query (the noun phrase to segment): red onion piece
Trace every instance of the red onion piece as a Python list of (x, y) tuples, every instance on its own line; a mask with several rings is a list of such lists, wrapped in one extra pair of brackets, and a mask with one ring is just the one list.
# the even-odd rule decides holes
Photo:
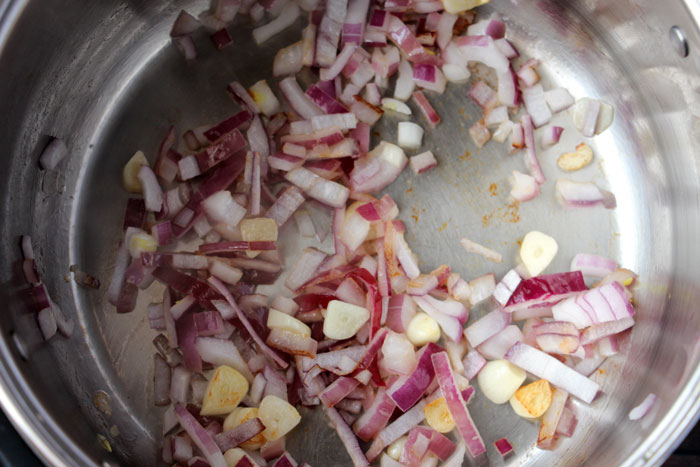
[(192, 447), (191, 443), (189, 439), (182, 436), (174, 436), (172, 439), (172, 458), (177, 461), (187, 462), (192, 456)]
[(189, 412), (184, 406), (178, 403), (175, 407), (175, 413), (180, 424), (203, 454), (212, 467), (226, 467), (226, 462), (221, 451), (210, 435)]
[(564, 128), (557, 126), (548, 126), (543, 129), (543, 134), (541, 140), (543, 146), (548, 147), (552, 146), (558, 142), (560, 138)]
[(259, 45), (263, 43), (280, 32), (294, 24), (300, 13), (300, 9), (296, 2), (288, 2), (277, 17), (268, 23), (253, 30), (253, 37), (256, 43)]
[(289, 46), (279, 49), (274, 58), (272, 76), (280, 76), (293, 75), (299, 73), (302, 69), (304, 65), (304, 44), (301, 40)]
[(158, 354), (154, 354), (154, 404), (158, 406), (162, 406), (170, 404), (170, 390), (171, 372), (170, 367), (164, 359)]
[(426, 455), (430, 441), (429, 437), (426, 436), (415, 427), (410, 431), (399, 460), (403, 465), (418, 465), (425, 455)]
[(484, 342), (504, 329), (511, 323), (511, 315), (499, 308), (487, 314), (464, 329), (464, 334), (467, 340), (474, 349)]
[(226, 28), (222, 28), (217, 31), (210, 36), (211, 39), (217, 49), (217, 50), (221, 50), (232, 43), (232, 39)]
[(341, 376), (341, 377), (337, 379), (318, 395), (325, 407), (332, 407), (343, 399), (353, 390), (358, 386), (359, 382), (354, 378)]
[(482, 439), (470, 416), (463, 399), (461, 393), (458, 389), (449, 361), (449, 358), (446, 352), (440, 352), (433, 355), (431, 358), (440, 387), (448, 407), (448, 409), (454, 420), (457, 428), (471, 455), (476, 458), (485, 452), (485, 447)]
[[(215, 126), (210, 128), (203, 133), (209, 142), (214, 142), (226, 134), (244, 125), (251, 120), (251, 113), (246, 110), (242, 110), (242, 111), (221, 122)], [(229, 85), (229, 93), (233, 92), (234, 82)], [(237, 86), (235, 88), (237, 92), (241, 92)], [(251, 99), (252, 104), (256, 103)], [(236, 81), (236, 85), (241, 86)]]
[(379, 388), (375, 398), (370, 407), (366, 409), (362, 416), (358, 419), (354, 425), (354, 431), (360, 439), (367, 441), (375, 436), (385, 427), (394, 411), (395, 405), (392, 399), (389, 397), (384, 388)]
[(293, 459), (289, 453), (285, 452), (280, 457), (273, 465), (272, 463), (272, 467), (297, 467), (297, 462)]
[(41, 332), (43, 337), (47, 341), (56, 334), (57, 330), (57, 324), (54, 312), (50, 306), (45, 308), (38, 312), (37, 316), (37, 320)]
[(237, 153), (246, 147), (246, 141), (243, 137), (238, 129), (234, 129), (223, 135), (209, 146), (200, 151), (195, 155), (200, 173), (203, 173), (215, 166), (232, 157), (235, 157)]
[(633, 318), (629, 317), (613, 321), (599, 324), (595, 324), (583, 331), (581, 335), (581, 345), (586, 345), (597, 341), (605, 337), (617, 334), (627, 329), (631, 328), (634, 324)]
[(618, 266), (616, 262), (608, 258), (593, 254), (579, 253), (573, 258), (570, 269), (573, 271), (580, 270), (584, 276), (588, 276), (603, 277), (613, 272)]
[(324, 179), (306, 168), (299, 167), (285, 174), (285, 179), (302, 189), (310, 197), (330, 206), (335, 207), (339, 207), (344, 206), (349, 194), (348, 188), (335, 182)]
[(265, 427), (259, 418), (252, 418), (235, 427), (230, 430), (222, 432), (214, 436), (214, 440), (219, 448), (223, 452), (236, 447), (254, 437), (263, 431)]
[(580, 130), (583, 135), (587, 137), (593, 137), (595, 134), (595, 130), (599, 113), (601, 109), (601, 102), (597, 100), (588, 100), (584, 117)]
[(470, 240), (466, 238), (462, 238), (460, 241), (461, 245), (469, 252), (473, 253), (478, 254), (494, 262), (498, 263), (502, 262), (502, 255), (484, 246)]
[(142, 185), (145, 199), (145, 206), (148, 211), (156, 212), (160, 212), (163, 202), (163, 193), (161, 188), (152, 169), (147, 166), (142, 166), (138, 173), (138, 178)]
[(510, 107), (518, 107), (520, 103), (520, 90), (519, 90), (516, 77), (511, 67), (509, 67), (507, 71), (497, 74), (498, 82), (498, 98), (501, 103)]
[(413, 70), (413, 79), (418, 86), (441, 94), (444, 92), (446, 84), (446, 80), (440, 68), (435, 65), (420, 63), (415, 63)]
[(290, 290), (296, 290), (313, 278), (316, 271), (326, 257), (326, 254), (313, 248), (306, 248), (297, 262), (290, 272), (285, 284)]
[(290, 186), (283, 190), (275, 201), (266, 212), (265, 216), (274, 219), (278, 226), (283, 226), (291, 216), (303, 203), (305, 199), (300, 190), (294, 186)]
[(355, 467), (365, 466), (369, 466), (368, 460), (363, 453), (353, 432), (340, 415), (333, 407), (324, 407), (324, 411), (330, 419), (331, 424), (335, 429), (344, 445)]
[(288, 368), (288, 363), (284, 360), (265, 344), (265, 343), (255, 330), (246, 316), (240, 309), (235, 301), (233, 296), (223, 283), (214, 277), (210, 277), (209, 282), (227, 301), (236, 313), (237, 317), (251, 336), (262, 352), (272, 359), (274, 362), (282, 368)]
[(424, 116), (431, 126), (431, 127), (435, 128), (441, 121), (439, 116), (430, 104), (424, 94), (420, 91), (413, 92), (413, 100), (418, 106), (421, 110)]
[[(478, 346), (478, 352), (489, 360), (496, 360), (503, 359), (510, 348), (517, 342), (522, 342), (524, 339), (522, 332), (516, 325), (507, 325), (504, 329)], [(576, 342), (576, 347), (578, 347), (578, 342)], [(564, 336), (556, 336), (559, 337), (566, 337)]]
[(513, 453), (513, 448), (506, 438), (502, 438), (494, 442), (494, 445), (498, 451), (500, 455), (504, 458), (509, 455)]
[(470, 380), (476, 376), (486, 363), (486, 361), (480, 353), (475, 350), (471, 350), (467, 355), (463, 361), (464, 369), (465, 367), (464, 375)]
[(417, 352), (416, 356), (418, 363), (416, 369), (409, 375), (400, 377), (388, 388), (387, 393), (401, 410), (405, 412), (409, 409), (421, 398), (432, 381), (435, 375), (431, 359), (432, 355), (443, 350), (440, 346), (432, 343), (428, 343)]
[(285, 99), (294, 112), (306, 119), (309, 119), (314, 116), (321, 115), (320, 109), (303, 93), (296, 80), (292, 75), (279, 82), (279, 87)]
[(410, 61), (415, 61), (423, 56), (425, 52), (422, 46), (413, 33), (399, 18), (393, 15), (390, 15), (388, 21), (387, 29), (388, 31), (388, 35), (391, 39), (405, 54)]
[(498, 73), (503, 73), (507, 71), (510, 65), (508, 59), (501, 53), (500, 49), (496, 46), (493, 38), (489, 36), (462, 36), (456, 40), (459, 49), (467, 61), (477, 61), (492, 68)]
[(632, 409), (629, 413), (628, 418), (633, 421), (638, 420), (647, 415), (650, 410), (656, 402), (657, 398), (656, 394), (650, 392), (640, 404)]
[(475, 145), (479, 148), (483, 147), (487, 143), (491, 137), (490, 131), (488, 129), (481, 120), (476, 122), (469, 129), (470, 138), (471, 137)]
[(386, 447), (395, 441), (419, 423), (425, 419), (424, 409), (429, 401), (423, 399), (414, 406), (383, 429), (375, 439), (366, 453), (367, 458), (370, 462), (376, 458), (382, 451)]
[(539, 307), (550, 306), (578, 292), (587, 290), (582, 274), (578, 271), (539, 276), (529, 279), (523, 280), (518, 286), (511, 297), (505, 310), (509, 312), (534, 307)]
[(551, 120), (552, 115), (545, 99), (544, 91), (541, 85), (538, 84), (522, 90), (522, 94), (523, 102), (528, 113), (531, 117), (535, 128), (539, 128), (547, 123)]
[(354, 113), (359, 121), (372, 125), (377, 122), (383, 113), (383, 110), (371, 104), (358, 95), (353, 96), (354, 101), (350, 106), (351, 113)]
[(514, 364), (540, 378), (546, 379), (554, 385), (563, 389), (585, 402), (590, 403), (600, 389), (598, 384), (576, 372), (556, 359), (526, 344), (518, 342), (510, 349), (505, 358)]
[(330, 67), (320, 69), (320, 79), (326, 81), (332, 80), (339, 75), (354, 53), (358, 46), (358, 44), (352, 42), (348, 42), (343, 47), (342, 51), (336, 56), (335, 60)]
[(317, 341), (313, 339), (302, 336), (296, 333), (279, 329), (272, 329), (266, 340), (267, 344), (276, 349), (292, 355), (301, 355), (309, 357), (314, 357), (317, 350)]
[(576, 182), (565, 179), (558, 179), (555, 186), (557, 199), (564, 207), (589, 207), (601, 205), (608, 209), (614, 209), (616, 206), (616, 200), (614, 195), (606, 190), (602, 190), (592, 182)]
[(567, 90), (563, 88), (555, 88), (545, 92), (545, 99), (549, 107), (553, 113), (557, 113), (568, 108), (574, 104), (575, 100)]
[(568, 393), (565, 391), (558, 388), (555, 388), (552, 393), (552, 401), (549, 407), (543, 416), (541, 420), (540, 428), (538, 438), (537, 447), (541, 449), (552, 449), (557, 425), (558, 425), (568, 397)]
[(511, 42), (504, 38), (501, 38), (494, 41), (497, 47), (506, 58), (511, 59), (519, 57), (519, 54)]
[(528, 115), (523, 115), (520, 120), (523, 130), (526, 151), (525, 154), (525, 162), (531, 174), (539, 184), (545, 183), (546, 179), (543, 173), (536, 153), (532, 118)]
[(184, 10), (181, 10), (172, 27), (170, 32), (170, 36), (173, 37), (186, 36), (190, 35), (196, 31), (201, 27), (201, 23), (195, 18)]
[[(178, 169), (177, 164), (177, 160), (173, 160), (172, 155), (172, 148), (175, 142), (174, 126), (171, 125), (165, 135), (159, 146), (157, 158), (154, 167), (155, 173), (161, 178), (167, 182), (172, 182), (177, 174)], [(191, 38), (187, 37), (191, 41)]]
[(436, 26), (437, 36), (437, 43), (441, 51), (445, 49), (452, 38), (454, 26), (459, 16), (444, 11), (439, 17), (439, 20)]
[(495, 19), (485, 19), (470, 25), (467, 30), (467, 34), (470, 36), (489, 36), (495, 39), (500, 39), (505, 36), (506, 26), (503, 21)]
[(577, 420), (575, 415), (573, 411), (567, 406), (563, 410), (556, 428), (556, 434), (562, 436), (569, 437), (573, 436), (573, 434), (577, 425)]
[(371, 56), (371, 64), (377, 76), (381, 78), (389, 78), (397, 71), (401, 59), (399, 51), (396, 47), (391, 46), (384, 48), (387, 50), (381, 50), (377, 48), (374, 49)]
[(227, 365), (239, 371), (249, 382), (253, 382), (253, 376), (245, 361), (241, 355), (237, 347), (230, 340), (213, 337), (197, 337), (195, 341), (195, 346), (202, 360), (217, 366), (220, 365)]
[(67, 148), (63, 140), (53, 137), (43, 151), (39, 159), (39, 165), (46, 170), (53, 170), (67, 154), (68, 152)]

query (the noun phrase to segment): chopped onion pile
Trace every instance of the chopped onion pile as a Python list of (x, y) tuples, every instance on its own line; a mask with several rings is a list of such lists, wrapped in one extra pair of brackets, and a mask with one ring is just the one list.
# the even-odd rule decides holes
[[(417, 175), (438, 165), (434, 152), (422, 150), (424, 127), (409, 119), (416, 113), (406, 103), (409, 99), (436, 132), (441, 120), (431, 102), (451, 84), (468, 82), (470, 61), (493, 68), (499, 81), (496, 90), (479, 79), (466, 92), (484, 113), (468, 132), (479, 148), (492, 139), (523, 151), (527, 174), (513, 171), (511, 195), (520, 202), (536, 198), (545, 179), (537, 154), (537, 140), (550, 147), (558, 142), (562, 128), (548, 125), (553, 115), (575, 104), (567, 90), (543, 88), (534, 58), (519, 65), (519, 53), (506, 38), (506, 24), (496, 17), (476, 22), (472, 8), (486, 1), (370, 2), (366, 0), (328, 0), (325, 5), (297, 0), (246, 2), (219, 0), (198, 19), (182, 10), (170, 34), (188, 61), (197, 58), (193, 37), (204, 26), (219, 51), (233, 43), (227, 29), (239, 13), (263, 23), (252, 32), (255, 42), (260, 45), (295, 23), (304, 10), (310, 15), (299, 41), (277, 52), (271, 75), (282, 78), (275, 87), (263, 79), (248, 87), (234, 80), (225, 90), (242, 110), (214, 126), (187, 130), (180, 141), (171, 125), (163, 139), (152, 167), (141, 154), (124, 167), (124, 185), (134, 196), (127, 201), (124, 228), (107, 297), (120, 314), (134, 311), (139, 293), (157, 282), (164, 287), (162, 300), (147, 307), (150, 327), (161, 332), (154, 340), (154, 404), (165, 407), (162, 460), (197, 465), (298, 465), (286, 450), (285, 438), (301, 421), (297, 406), (321, 406), (355, 466), (366, 466), (380, 457), (382, 465), (461, 465), (466, 454), (476, 458), (486, 453), (486, 444), (465, 405), (476, 393), (469, 381), (479, 375), (479, 385), (499, 388), (492, 401), (510, 401), (529, 375), (555, 386), (541, 411), (540, 448), (551, 449), (555, 435), (572, 436), (577, 417), (566, 403), (570, 395), (590, 404), (600, 387), (588, 377), (608, 356), (617, 352), (617, 336), (635, 324), (629, 289), (635, 277), (605, 258), (589, 254), (576, 255), (570, 272), (540, 275), (556, 253), (556, 243), (543, 254), (520, 253), (525, 263), (498, 279), (492, 273), (466, 281), (446, 265), (424, 272), (407, 242), (396, 203), (387, 195), (375, 198), (410, 165)], [(24, 240), (24, 268), (41, 331), (48, 340), (57, 330), (69, 336), (71, 327), (40, 282), (30, 242)], [(323, 239), (329, 231), (333, 237), (332, 252), (306, 247), (286, 270), (285, 291), (269, 297), (259, 286), (277, 284), (284, 267), (280, 236), (293, 216), (302, 237)], [(566, 206), (614, 205), (614, 196), (592, 184), (559, 180), (556, 193)], [(613, 115), (599, 101), (588, 100), (582, 112), (581, 133), (590, 137), (611, 123)], [(371, 145), (371, 128), (385, 113), (399, 117), (397, 141)], [(499, 264), (504, 258), (497, 252), (464, 238), (462, 246)], [(318, 72), (319, 80), (304, 89), (294, 76), (307, 66)], [(514, 450), (504, 437), (493, 443), (503, 457)], [(467, 324), (470, 308), (479, 303), (490, 308)], [(53, 168), (64, 149), (44, 157), (42, 166)], [(588, 289), (582, 274), (603, 277), (599, 285)], [(523, 402), (515, 413), (530, 413)], [(509, 385), (498, 379), (510, 372)], [(403, 149), (417, 152), (409, 159)], [(526, 320), (522, 330), (514, 322)]]

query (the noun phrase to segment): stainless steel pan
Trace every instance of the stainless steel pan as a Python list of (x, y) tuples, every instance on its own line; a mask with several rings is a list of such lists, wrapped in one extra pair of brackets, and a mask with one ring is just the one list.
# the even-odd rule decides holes
[[(153, 159), (161, 134), (171, 122), (183, 129), (221, 120), (236, 109), (223, 90), (233, 78), (247, 84), (268, 75), (274, 51), (298, 38), (298, 27), (258, 48), (250, 40), (251, 25), (241, 21), (232, 30), (235, 45), (217, 53), (202, 35), (197, 63), (186, 64), (168, 38), (169, 28), (181, 7), (197, 13), (207, 7), (207, 1), (150, 1), (6, 0), (0, 3), (0, 298), (0, 404), (36, 453), (49, 465), (154, 465), (158, 456), (160, 413), (151, 406), (151, 331), (144, 313), (118, 316), (104, 298), (104, 288), (92, 292), (64, 279), (72, 263), (108, 282), (127, 194), (120, 187), (121, 166), (139, 148)], [(447, 262), (468, 278), (494, 269), (457, 248), (460, 235), (483, 241), (511, 258), (517, 251), (516, 241), (535, 227), (557, 238), (561, 248), (552, 270), (565, 270), (574, 252), (587, 251), (608, 255), (639, 274), (637, 323), (621, 354), (607, 362), (598, 376), (605, 394), (589, 406), (578, 406), (580, 423), (573, 438), (564, 440), (555, 452), (535, 449), (536, 427), (514, 416), (508, 406), (495, 406), (478, 397), (470, 408), (487, 441), (506, 436), (515, 444), (516, 455), (508, 463), (539, 465), (659, 465), (698, 418), (700, 407), (700, 246), (700, 186), (698, 174), (700, 138), (700, 5), (695, 1), (608, 0), (558, 1), (493, 0), (490, 7), (507, 19), (509, 35), (525, 55), (540, 57), (545, 81), (567, 87), (576, 97), (602, 97), (617, 108), (614, 126), (592, 141), (597, 162), (574, 177), (594, 180), (616, 193), (617, 210), (563, 211), (553, 200), (556, 150), (540, 155), (548, 181), (538, 201), (508, 208), (506, 177), (523, 163), (494, 143), (476, 151), (465, 132), (479, 113), (461, 88), (451, 86), (441, 99), (432, 98), (443, 121), (438, 131), (428, 132), (425, 146), (433, 149), (440, 161), (438, 170), (418, 178), (406, 171), (389, 191), (401, 205), (410, 243), (428, 268)], [(78, 323), (73, 338), (42, 343), (33, 320), (20, 302), (19, 235), (32, 234), (43, 276), (56, 300)], [(321, 417), (310, 415), (288, 445), (292, 453), (316, 466), (348, 465), (347, 456)], [(67, 140), (70, 156), (53, 172), (38, 171), (37, 160), (48, 134)], [(640, 422), (629, 422), (626, 414), (650, 392), (660, 395), (652, 413)], [(108, 394), (111, 415), (97, 409), (92, 401), (97, 390)], [(378, 127), (383, 138), (393, 139), (395, 124), (389, 117)], [(575, 131), (566, 132), (558, 148), (572, 147), (580, 141)], [(491, 446), (490, 462), (502, 463)], [(509, 260), (495, 270), (505, 273)]]

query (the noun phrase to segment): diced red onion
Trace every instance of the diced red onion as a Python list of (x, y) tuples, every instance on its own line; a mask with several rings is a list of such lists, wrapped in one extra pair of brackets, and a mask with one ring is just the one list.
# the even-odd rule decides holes
[(221, 50), (232, 43), (232, 39), (228, 32), (226, 28), (222, 28), (215, 32), (210, 37), (215, 46), (219, 50)]
[(565, 88), (556, 88), (544, 92), (545, 99), (552, 113), (557, 113), (568, 108), (574, 104), (575, 100)]
[(210, 435), (188, 411), (184, 406), (177, 404), (175, 407), (175, 413), (182, 427), (200, 450), (212, 467), (226, 467), (226, 462), (221, 451)]
[(39, 163), (42, 168), (46, 170), (53, 170), (63, 158), (67, 155), (68, 151), (66, 146), (62, 139), (53, 137), (43, 151), (39, 159)]
[(462, 36), (455, 41), (467, 61), (477, 61), (492, 68), (498, 73), (502, 73), (506, 71), (510, 65), (508, 59), (501, 53), (500, 49), (496, 46), (493, 38), (489, 36)]
[(618, 266), (616, 262), (608, 258), (593, 254), (579, 253), (573, 258), (570, 269), (573, 271), (580, 270), (584, 276), (588, 276), (603, 277), (611, 273), (616, 270)]
[(171, 37), (187, 36), (195, 32), (201, 27), (201, 23), (195, 18), (184, 10), (181, 10), (172, 27), (170, 33)]
[(563, 389), (585, 402), (590, 403), (594, 398), (600, 388), (598, 384), (576, 372), (555, 358), (548, 355), (524, 343), (518, 342), (510, 349), (505, 358), (514, 364), (540, 378), (546, 379), (554, 385)]
[(482, 439), (467, 409), (461, 394), (458, 388), (449, 362), (449, 358), (446, 352), (440, 352), (435, 354), (431, 358), (437, 379), (451, 415), (461, 436), (467, 447), (471, 455), (476, 458), (485, 452), (485, 447)]
[(398, 67), (398, 77), (396, 81), (394, 92), (394, 98), (403, 101), (409, 100), (415, 88), (415, 82), (413, 78), (413, 69), (410, 63), (406, 60), (402, 60)]
[(467, 379), (472, 380), (480, 371), (486, 363), (486, 361), (480, 353), (476, 350), (470, 350), (467, 355), (463, 361), (463, 364), (465, 369), (464, 374), (467, 378)]
[(467, 32), (468, 36), (489, 36), (495, 39), (500, 39), (505, 36), (506, 26), (503, 21), (496, 19), (484, 19), (473, 24), (468, 27)]
[(526, 149), (525, 154), (525, 162), (531, 174), (539, 184), (545, 183), (546, 179), (543, 173), (536, 153), (534, 136), (533, 121), (530, 115), (523, 115), (520, 120), (523, 131), (525, 146)]
[(436, 353), (442, 351), (441, 347), (432, 343), (428, 343), (417, 352), (416, 357), (418, 361), (416, 369), (410, 375), (404, 376), (400, 376), (394, 383), (389, 386), (387, 392), (392, 399), (401, 410), (405, 412), (409, 409), (421, 398), (433, 379), (435, 374), (431, 360), (431, 356)]
[(470, 127), (469, 132), (470, 136), (477, 147), (481, 148), (487, 143), (491, 136), (490, 132), (481, 120), (476, 122)]
[(441, 121), (439, 116), (435, 110), (432, 107), (427, 99), (421, 91), (417, 91), (413, 93), (413, 101), (418, 105), (426, 119), (433, 128), (437, 126)]
[(276, 35), (293, 24), (299, 16), (300, 12), (299, 6), (294, 2), (289, 2), (282, 10), (278, 16), (268, 23), (253, 30), (253, 37), (257, 44), (259, 45)]
[(494, 445), (498, 451), (500, 455), (504, 458), (513, 452), (513, 448), (506, 438), (502, 438), (494, 442)]
[(587, 103), (586, 108), (583, 119), (582, 125), (579, 129), (583, 135), (587, 137), (591, 137), (595, 135), (595, 131), (598, 117), (601, 109), (601, 102), (597, 100), (588, 100)]
[(314, 116), (322, 114), (320, 110), (303, 92), (296, 81), (295, 77), (291, 76), (280, 81), (279, 86), (280, 89), (291, 108), (298, 114), (305, 119), (309, 119)]
[(541, 449), (551, 449), (553, 445), (556, 429), (568, 398), (568, 393), (560, 388), (555, 388), (552, 393), (552, 401), (549, 407), (543, 416), (541, 421), (537, 444), (537, 447)]
[(581, 335), (581, 344), (586, 345), (597, 341), (602, 338), (616, 334), (630, 328), (634, 325), (634, 320), (630, 317), (617, 320), (598, 324), (594, 324), (590, 327), (584, 330)]
[(558, 179), (555, 185), (557, 198), (561, 204), (567, 207), (589, 207), (601, 205), (608, 209), (612, 209), (616, 207), (616, 203), (615, 196), (610, 192), (601, 189), (592, 182), (576, 182), (565, 179)]
[(628, 418), (633, 421), (638, 420), (645, 416), (650, 410), (655, 403), (657, 399), (656, 394), (650, 392), (640, 404), (632, 409), (629, 413)]
[(146, 209), (153, 212), (158, 212), (161, 210), (163, 202), (163, 195), (162, 190), (156, 178), (155, 174), (151, 168), (147, 166), (142, 166), (138, 172), (138, 176), (143, 188)]
[(497, 47), (506, 58), (511, 59), (519, 57), (519, 54), (517, 50), (509, 40), (505, 38), (501, 38), (494, 41)]
[(511, 315), (499, 308), (487, 314), (464, 329), (464, 335), (472, 347), (475, 348), (504, 329), (511, 323)]
[(37, 315), (37, 320), (41, 332), (43, 337), (47, 341), (56, 334), (57, 328), (57, 324), (54, 312), (50, 306), (39, 311)]
[(376, 458), (382, 451), (386, 447), (395, 441), (419, 423), (425, 419), (424, 408), (429, 402), (423, 399), (414, 406), (383, 429), (374, 439), (372, 444), (366, 453), (367, 458), (370, 462)]
[(543, 129), (541, 140), (543, 146), (548, 147), (552, 146), (558, 142), (560, 138), (564, 128), (557, 126), (548, 126)]
[(324, 411), (329, 418), (332, 426), (334, 427), (347, 451), (355, 467), (360, 467), (369, 466), (368, 460), (363, 453), (353, 432), (340, 415), (334, 408), (324, 407)]
[(575, 415), (573, 411), (567, 406), (563, 410), (556, 428), (556, 434), (562, 436), (569, 437), (573, 436), (574, 431), (577, 425), (577, 420)]
[(493, 293), (496, 286), (494, 274), (490, 273), (471, 280), (468, 284), (470, 290), (469, 299), (472, 305), (480, 302), (490, 297)]
[[(504, 329), (481, 344), (479, 345), (478, 350), (481, 355), (490, 360), (496, 360), (503, 359), (506, 354), (515, 343), (524, 341), (523, 335), (517, 325), (507, 325)], [(561, 338), (565, 336), (557, 336)], [(578, 348), (578, 342), (576, 346)]]
[[(209, 142), (214, 142), (226, 134), (240, 127), (244, 127), (251, 118), (251, 113), (247, 110), (243, 110), (203, 132), (203, 134)], [(230, 95), (234, 96), (246, 107), (253, 108), (252, 112), (257, 113), (257, 106), (245, 89), (237, 81), (229, 84), (227, 89)], [(240, 95), (244, 97), (238, 97)]]

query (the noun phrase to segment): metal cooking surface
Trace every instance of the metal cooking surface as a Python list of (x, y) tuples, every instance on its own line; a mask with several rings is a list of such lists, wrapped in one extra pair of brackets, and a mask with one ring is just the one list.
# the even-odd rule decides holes
[[(510, 172), (525, 169), (522, 154), (509, 155), (505, 145), (492, 142), (476, 150), (466, 131), (482, 113), (466, 95), (469, 85), (450, 85), (443, 96), (425, 93), (443, 120), (436, 130), (430, 130), (413, 103), (414, 118), (427, 129), (422, 149), (434, 151), (439, 167), (418, 177), (408, 168), (388, 190), (399, 205), (409, 241), (425, 272), (445, 262), (467, 279), (492, 271), (499, 277), (514, 265), (519, 240), (530, 230), (541, 230), (559, 241), (559, 253), (548, 271), (565, 271), (577, 251), (607, 255), (640, 275), (636, 298), (640, 320), (622, 354), (608, 360), (592, 378), (601, 383), (604, 394), (590, 406), (576, 403), (579, 423), (573, 439), (563, 439), (553, 453), (534, 448), (538, 427), (515, 415), (508, 404), (496, 406), (477, 393), (469, 408), (487, 445), (490, 463), (504, 464), (491, 442), (505, 435), (516, 449), (508, 464), (550, 465), (589, 462), (604, 465), (622, 460), (618, 447), (653, 429), (654, 412), (641, 425), (628, 422), (625, 414), (649, 392), (660, 391), (658, 378), (646, 372), (654, 358), (667, 358), (665, 379), (680, 379), (686, 363), (669, 357), (672, 351), (657, 355), (664, 303), (671, 281), (669, 273), (678, 263), (672, 240), (676, 227), (669, 194), (669, 161), (657, 146), (664, 123), (651, 118), (637, 83), (650, 78), (628, 73), (625, 53), (564, 2), (513, 2), (495, 0), (481, 14), (497, 10), (508, 23), (508, 35), (524, 57), (537, 57), (546, 87), (564, 86), (576, 97), (603, 98), (616, 109), (614, 124), (600, 136), (585, 139), (573, 128), (569, 112), (558, 113), (552, 122), (566, 128), (559, 144), (538, 154), (548, 180), (536, 201), (520, 205), (508, 202)], [(260, 47), (250, 44), (252, 26), (239, 19), (231, 30), (234, 44), (218, 53), (204, 34), (198, 35), (198, 60), (186, 64), (166, 35), (180, 7), (197, 14), (209, 4), (208, 0), (155, 7), (129, 2), (114, 13), (115, 20), (133, 13), (145, 19), (136, 30), (124, 26), (111, 36), (86, 38), (92, 44), (112, 42), (98, 82), (84, 76), (80, 89), (95, 95), (91, 103), (73, 116), (77, 136), (73, 148), (72, 174), (43, 174), (32, 218), (52, 221), (53, 227), (34, 232), (44, 269), (55, 274), (47, 281), (65, 310), (74, 306), (81, 330), (75, 337), (81, 344), (58, 344), (55, 373), (62, 375), (88, 423), (79, 430), (93, 435), (93, 455), (123, 464), (153, 465), (158, 455), (162, 409), (152, 407), (152, 339), (157, 333), (149, 329), (145, 304), (160, 300), (159, 287), (140, 294), (137, 312), (119, 316), (104, 298), (121, 230), (123, 207), (128, 194), (121, 188), (121, 167), (136, 150), (143, 150), (152, 162), (160, 139), (171, 123), (180, 134), (186, 129), (217, 122), (239, 110), (225, 92), (226, 83), (237, 79), (245, 86), (270, 75), (274, 51), (297, 40), (304, 21)], [(316, 466), (349, 465), (348, 456), (320, 412), (303, 411), (304, 420), (286, 443), (294, 457)], [(618, 209), (563, 210), (554, 200), (554, 181), (560, 177), (594, 182), (616, 194)], [(579, 172), (565, 174), (556, 167), (556, 158), (585, 140), (594, 150), (594, 162)], [(71, 263), (99, 277), (103, 285), (98, 292), (60, 283)], [(503, 253), (504, 262), (496, 265), (464, 251), (458, 241), (463, 235)], [(290, 265), (303, 243), (292, 220), (282, 229), (286, 262)], [(374, 129), (373, 144), (384, 138), (394, 142), (398, 117), (386, 114)], [(111, 417), (97, 410), (91, 401), (96, 390), (104, 390), (110, 397)], [(115, 454), (109, 455), (98, 445), (97, 433), (107, 438)], [(118, 427), (119, 436), (109, 435), (112, 426)], [(624, 23), (614, 34), (625, 35)], [(472, 75), (489, 78), (482, 70)], [(470, 319), (480, 316), (475, 308)], [(684, 178), (672, 171), (675, 180)]]

